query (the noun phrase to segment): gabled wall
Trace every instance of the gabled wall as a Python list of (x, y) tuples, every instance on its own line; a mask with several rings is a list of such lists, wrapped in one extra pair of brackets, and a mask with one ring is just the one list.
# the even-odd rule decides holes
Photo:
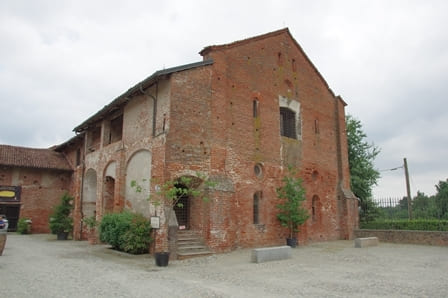
[[(276, 195), (275, 190), (280, 184), (281, 177), (286, 174), (287, 165), (293, 165), (299, 169), (307, 192), (306, 207), (314, 214), (303, 227), (299, 235), (302, 242), (324, 240), (339, 239), (341, 235), (340, 214), (338, 199), (340, 184), (346, 186), (349, 179), (345, 163), (342, 175), (338, 174), (338, 145), (336, 141), (339, 134), (337, 122), (344, 123), (343, 109), (337, 120), (335, 100), (337, 100), (321, 76), (286, 30), (281, 32), (234, 43), (229, 45), (212, 47), (203, 51), (204, 59), (213, 59), (212, 94), (212, 154), (212, 172), (229, 178), (235, 188), (235, 193), (221, 204), (220, 210), (226, 210), (230, 225), (220, 223), (212, 224), (210, 241), (223, 249), (233, 246), (248, 246), (283, 243), (285, 236), (285, 230), (279, 227), (275, 214)], [(279, 108), (282, 100), (297, 102), (300, 107), (300, 137), (294, 139), (280, 136)], [(253, 198), (255, 193), (262, 191), (261, 208), (261, 224), (253, 224)], [(259, 163), (263, 166), (263, 177), (257, 177), (254, 172), (254, 166)], [(253, 100), (258, 100), (258, 118), (253, 115)], [(229, 231), (237, 231), (235, 235), (229, 235)]]

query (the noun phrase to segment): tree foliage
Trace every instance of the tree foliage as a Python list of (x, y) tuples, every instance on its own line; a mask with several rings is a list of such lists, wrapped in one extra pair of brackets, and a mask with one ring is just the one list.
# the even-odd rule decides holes
[(360, 216), (361, 221), (366, 221), (371, 220), (377, 215), (375, 204), (372, 204), (372, 187), (377, 184), (377, 181), (380, 176), (379, 172), (374, 167), (374, 160), (380, 151), (378, 147), (366, 141), (367, 135), (364, 133), (361, 122), (350, 115), (346, 115), (346, 126), (348, 146), (348, 151), (350, 174), (351, 178), (350, 182), (352, 191), (361, 201), (362, 210)]
[(435, 196), (435, 202), (437, 209), (439, 218), (448, 219), (448, 180), (444, 181), (439, 181), (439, 183), (435, 186), (437, 191), (437, 192)]

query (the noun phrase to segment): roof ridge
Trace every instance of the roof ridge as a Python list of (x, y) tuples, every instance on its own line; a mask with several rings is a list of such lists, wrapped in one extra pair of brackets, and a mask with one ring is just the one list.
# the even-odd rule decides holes
[(49, 148), (40, 148), (30, 147), (20, 146), (4, 144), (0, 144), (0, 148), (3, 147), (18, 148), (28, 150), (45, 150), (54, 151), (51, 147)]

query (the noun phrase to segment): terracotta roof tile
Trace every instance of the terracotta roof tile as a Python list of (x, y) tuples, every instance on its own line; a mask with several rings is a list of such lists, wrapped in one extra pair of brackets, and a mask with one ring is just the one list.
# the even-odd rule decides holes
[(9, 166), (23, 167), (36, 168), (51, 169), (64, 170), (71, 171), (72, 169), (70, 165), (66, 159), (63, 154), (50, 149), (40, 149), (20, 147), (13, 146), (7, 145), (0, 145), (0, 165)]

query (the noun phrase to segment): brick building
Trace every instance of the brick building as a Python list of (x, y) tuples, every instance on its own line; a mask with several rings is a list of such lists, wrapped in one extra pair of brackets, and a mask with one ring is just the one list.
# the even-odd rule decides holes
[(37, 149), (0, 145), (0, 214), (5, 214), (9, 222), (9, 230), (15, 230), (19, 216), (32, 219), (32, 226), (33, 232), (40, 233), (46, 233), (50, 232), (48, 224), (48, 220), (53, 206), (59, 203), (61, 197), (65, 192), (70, 190), (71, 179), (72, 175), (72, 168), (65, 158), (63, 154), (50, 149)]
[[(191, 198), (185, 200), (183, 210), (176, 211), (178, 224), (184, 228), (197, 231), (213, 251), (226, 251), (239, 247), (284, 244), (286, 233), (276, 219), (276, 191), (289, 164), (298, 169), (307, 193), (306, 205), (311, 215), (298, 236), (301, 242), (351, 238), (358, 221), (357, 201), (350, 190), (345, 123), (344, 101), (332, 92), (325, 81), (287, 29), (274, 32), (224, 45), (206, 47), (200, 52), (203, 61), (159, 71), (134, 86), (74, 129), (77, 134), (74, 138), (56, 147), (55, 151), (63, 155), (72, 166), (70, 190), (75, 197), (75, 239), (85, 238), (85, 229), (80, 223), (81, 218), (95, 214), (99, 219), (104, 213), (119, 211), (125, 208), (140, 212), (147, 216), (159, 216), (162, 224), (156, 231), (154, 249), (159, 250), (169, 245), (164, 208), (151, 205), (145, 198), (158, 188), (163, 181), (201, 173), (217, 184), (208, 191), (209, 202)], [(144, 191), (138, 194), (130, 185), (133, 180), (141, 181)]]

